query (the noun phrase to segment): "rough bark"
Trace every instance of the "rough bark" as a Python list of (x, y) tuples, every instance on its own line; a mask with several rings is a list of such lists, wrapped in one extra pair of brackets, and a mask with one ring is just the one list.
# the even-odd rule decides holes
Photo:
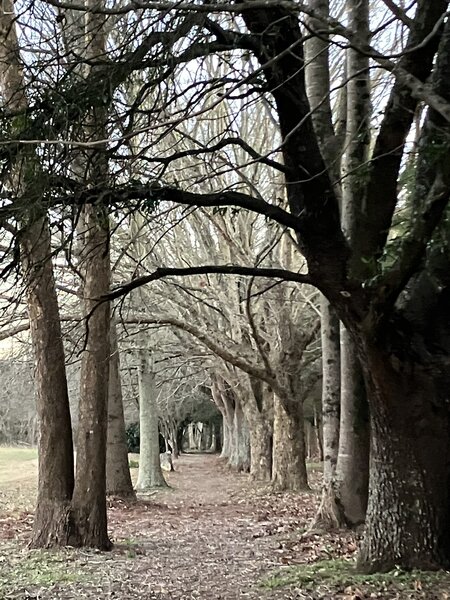
[(74, 483), (74, 469), (71, 421), (65, 367), (64, 352), (51, 257), (50, 236), (47, 219), (40, 219), (26, 230), (22, 236), (22, 263), (27, 290), (27, 303), (32, 343), (36, 364), (34, 380), (36, 389), (37, 410), (39, 421), (38, 459), (39, 463), (38, 494), (31, 543), (32, 547), (50, 547), (67, 545), (69, 538), (69, 512)]
[(109, 381), (108, 388), (108, 419), (106, 465), (106, 485), (107, 495), (132, 500), (136, 498), (132, 483), (129, 466), (125, 424), (123, 405), (122, 390), (120, 375), (120, 358), (117, 340), (116, 324), (111, 321), (110, 340)]
[(232, 447), (229, 462), (230, 466), (238, 471), (248, 472), (250, 469), (250, 442), (248, 425), (245, 418), (240, 401), (236, 398), (233, 418), (232, 441)]
[(255, 419), (250, 426), (250, 473), (255, 480), (260, 481), (265, 481), (270, 482), (272, 474), (272, 436), (271, 425), (263, 419)]
[[(36, 156), (32, 150), (19, 155), (11, 166), (10, 185), (19, 198), (26, 198), (32, 214), (19, 215), (22, 219), (20, 257), (27, 294), (27, 303), (33, 352), (35, 359), (35, 371), (36, 405), (39, 422), (38, 457), (39, 463), (38, 494), (31, 543), (33, 547), (63, 546), (67, 544), (69, 533), (69, 509), (74, 483), (72, 431), (65, 367), (65, 361), (58, 305), (53, 271), (50, 228), (45, 213), (40, 207), (39, 188), (33, 178), (39, 176)], [(17, 38), (13, 3), (6, 0), (0, 13), (0, 78), (3, 101), (7, 110), (19, 113), (28, 106)], [(13, 128), (14, 120), (11, 116)]]
[(71, 543), (76, 546), (91, 546), (107, 550), (111, 545), (107, 533), (106, 496), (106, 449), (110, 342), (110, 303), (99, 304), (97, 299), (109, 291), (110, 281), (110, 268), (108, 218), (104, 207), (95, 205), (84, 207), (84, 249), (80, 257), (83, 276), (83, 294), (84, 312), (87, 317), (85, 346), (82, 356), (80, 383), (80, 395), (75, 486), (72, 505), (72, 516), (74, 527)]
[(303, 432), (303, 410), (302, 403), (295, 400), (288, 404), (289, 410), (284, 409), (287, 401), (283, 402), (275, 395), (274, 402), (274, 418), (273, 451), (272, 484), (275, 490), (301, 491), (309, 489), (307, 476), (305, 456), (305, 442)]
[(272, 446), (273, 424), (273, 393), (264, 382), (249, 376), (249, 384), (248, 393), (243, 404), (243, 409), (249, 426), (250, 440), (250, 474), (256, 480), (266, 482), (271, 481), (272, 465)]
[(140, 352), (138, 376), (139, 382), (139, 406), (140, 428), (140, 454), (138, 480), (136, 486), (137, 492), (144, 492), (156, 487), (168, 487), (162, 472), (160, 461), (158, 419), (158, 414), (156, 400), (155, 375), (152, 368), (148, 351), (144, 350)]
[(359, 567), (366, 571), (387, 571), (396, 567), (429, 569), (446, 568), (450, 565), (450, 521), (449, 484), (450, 444), (449, 415), (447, 403), (449, 382), (447, 374), (436, 372), (433, 377), (418, 364), (402, 362), (396, 357), (390, 357), (370, 341), (365, 353), (365, 374), (371, 407), (372, 441), (370, 480), (370, 495), (364, 540), (359, 558)]

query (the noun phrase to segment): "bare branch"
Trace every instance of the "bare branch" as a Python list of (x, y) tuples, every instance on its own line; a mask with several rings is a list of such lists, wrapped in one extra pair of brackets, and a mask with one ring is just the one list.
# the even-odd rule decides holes
[(282, 269), (262, 268), (256, 268), (240, 266), (214, 265), (203, 265), (205, 266), (180, 268), (168, 268), (162, 267), (157, 269), (151, 274), (137, 278), (114, 289), (108, 294), (101, 298), (101, 301), (110, 301), (119, 298), (144, 285), (163, 278), (174, 276), (186, 276), (210, 274), (219, 274), (238, 275), (256, 277), (273, 278), (305, 284), (313, 284), (308, 275)]

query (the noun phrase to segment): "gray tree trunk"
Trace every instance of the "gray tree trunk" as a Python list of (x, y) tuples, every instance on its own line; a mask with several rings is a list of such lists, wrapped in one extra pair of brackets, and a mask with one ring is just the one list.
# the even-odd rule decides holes
[(131, 500), (136, 498), (132, 483), (129, 466), (125, 424), (121, 381), (120, 376), (120, 358), (117, 340), (117, 330), (115, 322), (111, 322), (110, 339), (111, 352), (109, 364), (108, 409), (108, 421), (106, 467), (106, 484), (107, 494), (113, 496)]
[(168, 487), (162, 472), (160, 461), (159, 442), (158, 415), (156, 397), (155, 375), (152, 368), (148, 350), (142, 350), (139, 355), (138, 381), (139, 383), (139, 408), (140, 430), (140, 454), (138, 478), (136, 489), (139, 492), (144, 492), (156, 487)]
[(324, 469), (323, 474), (322, 494), (321, 501), (315, 520), (314, 527), (331, 528), (343, 526), (343, 518), (340, 503), (336, 501), (335, 490), (335, 480), (338, 457), (340, 430), (340, 338), (339, 321), (328, 301), (322, 295), (321, 300), (321, 329), (322, 351), (322, 408)]
[(250, 468), (250, 439), (248, 425), (245, 418), (240, 401), (236, 399), (233, 419), (232, 440), (233, 439), (229, 465), (239, 471), (249, 472)]
[(367, 505), (369, 476), (369, 456), (370, 442), (369, 419), (366, 391), (358, 355), (348, 333), (342, 326), (341, 335), (341, 371), (342, 375), (341, 398), (341, 416), (339, 450), (336, 477), (336, 493), (347, 524), (354, 526), (364, 522)]
[[(369, 431), (366, 394), (358, 356), (350, 337), (343, 328), (341, 334), (341, 412), (340, 441), (336, 481), (336, 493), (347, 523), (352, 525), (364, 522), (368, 496), (369, 442)], [(361, 235), (360, 223), (364, 217), (364, 208), (362, 204), (365, 182), (357, 170), (367, 162), (370, 143), (370, 117), (371, 113), (370, 98), (369, 57), (350, 49), (347, 56), (347, 70), (349, 81), (347, 88), (348, 105), (347, 112), (346, 153), (345, 169), (347, 173), (343, 187), (342, 221), (344, 232), (351, 245), (355, 243), (357, 235)], [(350, 25), (361, 41), (369, 39), (369, 0), (347, 0)], [(368, 265), (362, 262), (353, 263), (350, 270), (358, 277), (365, 277)]]
[(272, 481), (273, 489), (280, 490), (299, 491), (309, 489), (307, 476), (305, 456), (305, 446), (303, 420), (303, 407), (301, 402), (294, 400), (289, 404), (289, 412), (285, 409), (280, 399), (275, 394), (274, 401), (274, 423), (273, 446)]

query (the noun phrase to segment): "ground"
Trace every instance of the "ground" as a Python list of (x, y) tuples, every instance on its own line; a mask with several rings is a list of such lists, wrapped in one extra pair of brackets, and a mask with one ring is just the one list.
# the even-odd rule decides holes
[[(36, 456), (33, 450), (0, 449), (0, 598), (46, 600), (85, 598), (96, 599), (203, 600), (295, 600), (319, 600), (371, 598), (444, 600), (450, 597), (450, 578), (448, 574), (406, 574), (398, 572), (370, 578), (358, 577), (353, 571), (357, 541), (352, 533), (326, 534), (307, 531), (318, 501), (317, 492), (298, 494), (274, 494), (267, 488), (256, 486), (247, 475), (232, 473), (216, 455), (185, 454), (175, 464), (176, 472), (168, 474), (170, 489), (156, 492), (133, 505), (111, 500), (109, 511), (110, 534), (116, 546), (108, 553), (71, 549), (56, 552), (34, 551), (27, 549), (36, 484)], [(319, 474), (312, 465), (311, 480), (318, 487)]]

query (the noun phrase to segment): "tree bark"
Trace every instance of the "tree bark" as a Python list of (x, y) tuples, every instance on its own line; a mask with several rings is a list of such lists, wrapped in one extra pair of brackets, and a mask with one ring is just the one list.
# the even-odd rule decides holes
[(248, 392), (243, 403), (243, 409), (249, 427), (250, 439), (250, 474), (256, 480), (270, 483), (272, 470), (272, 446), (273, 414), (273, 392), (264, 382), (253, 377), (248, 377), (249, 383)]
[(228, 424), (224, 418), (223, 427), (223, 441), (221, 454), (221, 458), (229, 459), (231, 452), (231, 432)]
[(341, 336), (341, 414), (339, 448), (338, 463), (336, 477), (336, 494), (346, 524), (352, 526), (364, 523), (367, 506), (368, 492), (370, 436), (368, 409), (366, 391), (358, 355), (352, 340), (346, 330), (342, 327)]
[[(11, 166), (9, 182), (14, 193), (31, 209), (29, 214), (18, 215), (22, 222), (20, 256), (27, 296), (27, 305), (35, 364), (36, 407), (39, 420), (38, 460), (39, 464), (38, 495), (31, 542), (32, 547), (66, 546), (69, 535), (69, 509), (74, 485), (73, 446), (64, 352), (52, 262), (51, 237), (48, 220), (40, 204), (41, 200), (35, 178), (39, 178), (39, 165), (33, 149), (21, 152)], [(3, 100), (6, 110), (19, 114), (27, 108), (25, 85), (17, 38), (14, 4), (6, 0), (0, 12), (0, 77)], [(10, 116), (14, 134), (14, 118)]]
[(82, 355), (80, 382), (80, 396), (75, 486), (72, 504), (72, 516), (74, 527), (71, 544), (75, 546), (89, 546), (105, 549), (112, 547), (107, 532), (106, 495), (106, 450), (110, 345), (110, 305), (106, 302), (99, 304), (97, 299), (108, 293), (110, 285), (110, 269), (108, 217), (104, 207), (95, 205), (84, 207), (84, 242), (85, 246), (80, 258), (84, 281), (83, 289), (84, 312), (87, 317), (85, 348)]
[(270, 482), (272, 475), (272, 434), (270, 424), (262, 418), (258, 418), (253, 420), (250, 426), (250, 473), (256, 481)]
[(121, 498), (133, 501), (136, 497), (133, 487), (130, 473), (128, 455), (121, 383), (120, 374), (120, 358), (117, 339), (117, 331), (116, 324), (112, 320), (110, 332), (110, 345), (111, 353), (109, 363), (108, 408), (107, 448), (106, 459), (106, 485), (107, 495)]
[(37, 503), (30, 546), (35, 547), (50, 547), (67, 545), (69, 538), (69, 514), (74, 482), (73, 444), (63, 345), (58, 306), (51, 257), (50, 234), (46, 218), (39, 220), (23, 232), (21, 245), (22, 263), (27, 291), (27, 301), (33, 350), (36, 362), (35, 375), (37, 410), (40, 426), (38, 446), (38, 456), (39, 468)]
[(140, 358), (138, 374), (139, 382), (139, 402), (140, 424), (140, 454), (138, 480), (136, 486), (136, 490), (140, 492), (144, 492), (156, 487), (168, 487), (162, 472), (160, 461), (159, 442), (158, 415), (156, 400), (155, 376), (150, 363), (149, 351), (144, 350), (140, 352)]
[(341, 392), (340, 385), (341, 381), (340, 372), (341, 361), (340, 352), (340, 341), (339, 320), (334, 311), (326, 299), (321, 297), (321, 328), (322, 350), (322, 407), (324, 466), (321, 502), (315, 520), (314, 526), (327, 529), (343, 526), (344, 521), (340, 503), (336, 500), (335, 489), (335, 482), (338, 454), (340, 431), (340, 400)]
[(305, 456), (305, 442), (303, 432), (303, 410), (302, 403), (294, 400), (289, 406), (288, 412), (279, 398), (274, 396), (274, 421), (272, 484), (275, 490), (301, 491), (309, 489), (307, 476)]
[(435, 569), (448, 567), (450, 563), (450, 518), (449, 487), (450, 441), (449, 414), (447, 405), (449, 378), (438, 373), (433, 377), (418, 364), (401, 362), (396, 358), (389, 357), (378, 348), (368, 347), (365, 358), (365, 375), (371, 409), (372, 441), (370, 480), (370, 492), (365, 534), (358, 564), (361, 569), (370, 572), (391, 570), (400, 565), (405, 568)]
[(248, 426), (239, 400), (236, 399), (233, 419), (232, 440), (232, 444), (231, 453), (229, 461), (230, 466), (239, 471), (249, 472), (250, 468), (250, 443)]

